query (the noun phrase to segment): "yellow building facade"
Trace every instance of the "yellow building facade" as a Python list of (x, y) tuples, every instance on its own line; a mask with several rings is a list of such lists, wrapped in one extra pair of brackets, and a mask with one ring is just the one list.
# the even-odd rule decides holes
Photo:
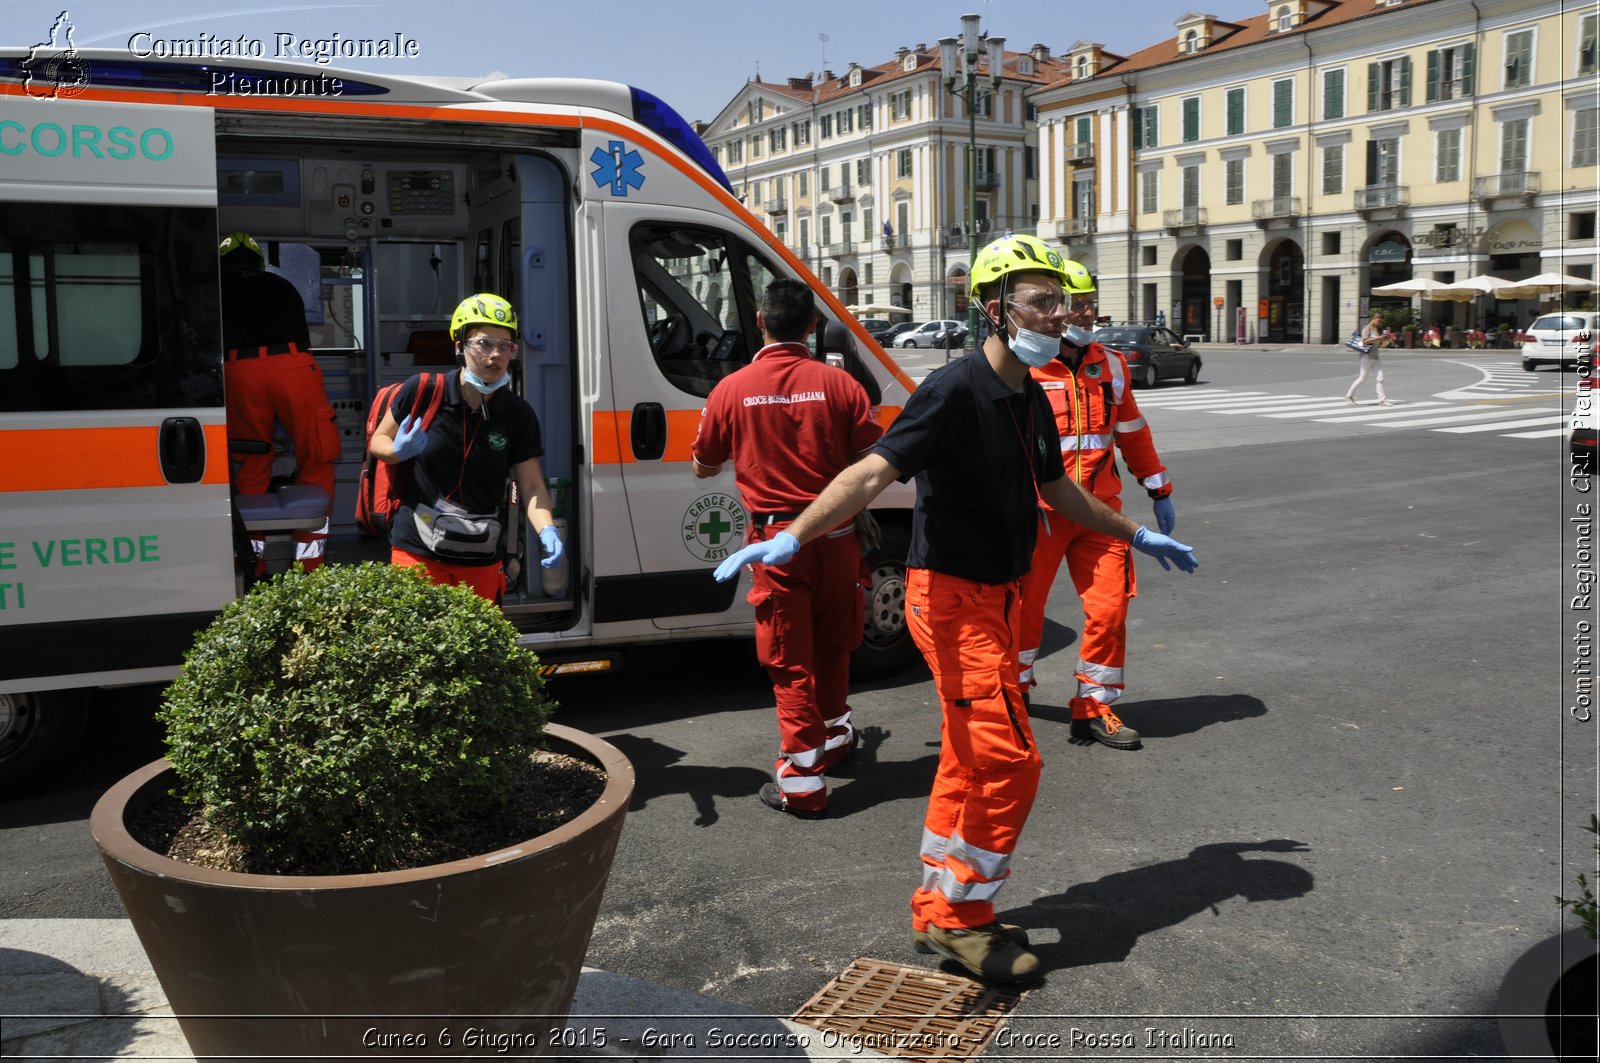
[[(1172, 35), (1128, 57), (1081, 40), (1064, 55), (1069, 74), (1033, 92), (1040, 150), (1039, 235), (1065, 249), (1098, 276), (1102, 314), (1121, 320), (1166, 320), (1184, 334), (1227, 340), (1335, 343), (1364, 320), (1375, 287), (1417, 276), (1449, 282), (1484, 273), (1518, 280), (1542, 271), (1597, 276), (1597, 149), (1600, 7), (1555, 0), (1272, 0), (1238, 21), (1196, 12), (1177, 21)], [(1485, 301), (1474, 304), (1421, 303), (1423, 316), (1447, 325), (1527, 324), (1539, 304)]]

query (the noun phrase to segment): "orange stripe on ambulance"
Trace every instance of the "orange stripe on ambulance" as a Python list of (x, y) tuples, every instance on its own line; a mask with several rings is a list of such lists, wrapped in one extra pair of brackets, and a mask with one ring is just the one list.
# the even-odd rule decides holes
[(136, 156), (153, 161), (163, 161), (173, 154), (176, 142), (168, 130), (158, 127), (149, 127), (138, 131), (126, 126), (102, 127), (90, 124), (74, 124), (67, 128), (51, 121), (28, 126), (14, 120), (0, 121), (0, 154), (14, 156), (29, 153), (44, 157), (55, 157), (70, 153), (73, 158), (82, 158), (87, 154), (99, 159), (126, 160)]

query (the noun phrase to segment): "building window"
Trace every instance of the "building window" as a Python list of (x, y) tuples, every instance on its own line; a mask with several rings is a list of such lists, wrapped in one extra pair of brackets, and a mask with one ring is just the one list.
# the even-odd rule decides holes
[(911, 91), (909, 89), (892, 94), (890, 98), (892, 119), (896, 120), (909, 119), (911, 112)]
[(1323, 255), (1336, 255), (1340, 253), (1342, 241), (1340, 232), (1334, 231), (1322, 233), (1321, 245)]
[(1395, 186), (1399, 185), (1400, 165), (1400, 143), (1398, 138), (1385, 138), (1368, 141), (1367, 146), (1366, 184), (1370, 187)]
[(1182, 141), (1186, 143), (1200, 140), (1200, 99), (1196, 97), (1189, 97), (1181, 100), (1182, 128)]
[(1294, 82), (1290, 79), (1281, 79), (1273, 83), (1273, 128), (1282, 128), (1292, 125), (1294, 120)]
[(809, 171), (802, 170), (798, 174), (798, 195), (801, 199), (809, 197)]
[(818, 188), (819, 194), (827, 194), (830, 187), (830, 170), (826, 165), (818, 168)]
[(1140, 174), (1141, 204), (1141, 213), (1148, 214), (1157, 214), (1159, 204), (1158, 191), (1159, 174), (1155, 171), (1148, 171)]
[(1344, 144), (1325, 146), (1322, 156), (1322, 195), (1337, 195), (1343, 193), (1344, 161)]
[(1200, 166), (1196, 165), (1182, 167), (1181, 174), (1181, 206), (1186, 210), (1197, 209), (1200, 205)]
[(1230, 205), (1237, 205), (1244, 203), (1244, 159), (1236, 158), (1225, 161), (1225, 202)]
[(1323, 72), (1323, 119), (1328, 120), (1342, 119), (1345, 114), (1346, 80), (1343, 68)]
[(1596, 211), (1574, 212), (1569, 215), (1569, 239), (1576, 240), (1593, 240), (1596, 235)]
[(1147, 266), (1152, 266), (1157, 265), (1158, 257), (1158, 247), (1151, 245), (1141, 247), (1141, 264)]
[(727, 150), (728, 160), (730, 164), (736, 164), (741, 162), (743, 158), (743, 141), (735, 140), (727, 143)]
[(1095, 189), (1093, 172), (1081, 174), (1074, 180), (1073, 188), (1074, 198), (1074, 217), (1081, 219), (1093, 218), (1096, 214), (1095, 203)]
[(851, 186), (850, 175), (850, 169), (851, 165), (848, 161), (840, 164), (840, 176), (841, 188), (848, 192)]
[(830, 266), (824, 266), (822, 269), (822, 280), (825, 287), (831, 288), (833, 284), (833, 268)]
[(793, 125), (793, 141), (796, 146), (808, 144), (810, 140), (810, 119), (797, 122)]
[(841, 214), (841, 241), (848, 247), (854, 244), (853, 229), (853, 224), (854, 218), (852, 212), (844, 210)]
[(996, 163), (997, 151), (994, 147), (978, 148), (976, 159), (976, 178), (979, 184), (986, 184), (997, 175)]
[(831, 245), (832, 241), (832, 218), (831, 214), (824, 214), (820, 219), (820, 243), (825, 246)]
[(1597, 47), (1600, 47), (1600, 15), (1589, 14), (1583, 17), (1580, 22), (1579, 45), (1577, 67), (1577, 74), (1593, 74), (1600, 68), (1600, 62), (1597, 62)]
[(1524, 118), (1501, 122), (1501, 137), (1500, 170), (1502, 174), (1519, 174), (1527, 171), (1528, 119)]
[(1591, 107), (1574, 110), (1574, 115), (1572, 167), (1593, 166), (1597, 163), (1597, 140), (1600, 140), (1600, 128), (1596, 128), (1600, 120), (1600, 109)]
[(809, 219), (801, 218), (798, 223), (799, 246), (803, 252), (806, 250), (809, 243)]
[(771, 151), (775, 153), (780, 152), (786, 149), (787, 133), (787, 129), (783, 127), (778, 127), (770, 131), (769, 136), (769, 147)]
[(819, 138), (824, 140), (833, 138), (833, 116), (830, 114), (822, 114), (819, 118)]
[(993, 106), (993, 92), (980, 92), (976, 94), (974, 112), (977, 117), (984, 118), (992, 118)]
[(1038, 178), (1037, 155), (1037, 149), (1032, 146), (1025, 146), (1024, 150), (1025, 170), (1025, 179), (1032, 180)]
[(1473, 81), (1474, 49), (1471, 43), (1432, 50), (1427, 54), (1427, 81), (1426, 98), (1428, 102), (1444, 101), (1472, 96), (1473, 92)]
[(1184, 34), (1182, 45), (1182, 51), (1185, 53), (1193, 53), (1199, 51), (1199, 36), (1197, 30), (1191, 29)]
[(1224, 256), (1226, 261), (1241, 261), (1243, 258), (1243, 239), (1226, 239), (1224, 249)]
[(907, 241), (909, 234), (909, 203), (899, 203), (896, 208), (896, 218), (897, 232), (902, 242)]
[(1075, 121), (1075, 143), (1086, 144), (1090, 142), (1092, 133), (1092, 124), (1090, 116), (1079, 116)]
[(1533, 41), (1534, 33), (1531, 28), (1507, 34), (1504, 38), (1504, 89), (1525, 87), (1531, 84)]
[(1436, 161), (1435, 182), (1440, 183), (1454, 182), (1460, 180), (1461, 128), (1439, 130), (1436, 135)]
[(1227, 135), (1232, 136), (1242, 135), (1245, 130), (1245, 89), (1241, 87), (1236, 87), (1228, 90), (1225, 97), (1226, 131)]
[(1293, 28), (1291, 9), (1288, 6), (1278, 8), (1275, 19), (1276, 25), (1275, 27), (1278, 32), (1286, 32)]
[(858, 126), (863, 130), (870, 130), (872, 127), (872, 108), (870, 103), (862, 103), (856, 108), (857, 122)]
[(1411, 106), (1411, 64), (1408, 56), (1368, 64), (1368, 112), (1385, 111)]
[(913, 174), (912, 149), (907, 148), (898, 150), (896, 155), (897, 178), (910, 178)]
[(751, 184), (749, 189), (750, 193), (750, 201), (752, 206), (760, 206), (762, 202), (762, 182), (757, 181)]
[(757, 159), (762, 157), (762, 141), (760, 135), (752, 135), (749, 139), (749, 154), (752, 159)]
[(1131, 122), (1132, 148), (1136, 150), (1143, 148), (1156, 148), (1159, 144), (1159, 106), (1131, 108)]
[(854, 130), (854, 110), (847, 108), (835, 113), (835, 130), (841, 136)]
[(871, 162), (870, 158), (863, 158), (856, 161), (856, 174), (857, 184), (864, 188), (870, 188), (871, 183), (870, 172)]
[(1273, 199), (1284, 200), (1291, 196), (1293, 187), (1293, 155), (1288, 151), (1272, 156), (1273, 183), (1272, 188)]

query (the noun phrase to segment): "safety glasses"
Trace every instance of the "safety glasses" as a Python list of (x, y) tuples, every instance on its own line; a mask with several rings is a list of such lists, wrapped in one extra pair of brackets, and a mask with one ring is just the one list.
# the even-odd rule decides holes
[(519, 348), (518, 342), (513, 340), (496, 340), (482, 336), (472, 337), (464, 345), (480, 356), (486, 357), (493, 353), (498, 353), (508, 357), (514, 356)]

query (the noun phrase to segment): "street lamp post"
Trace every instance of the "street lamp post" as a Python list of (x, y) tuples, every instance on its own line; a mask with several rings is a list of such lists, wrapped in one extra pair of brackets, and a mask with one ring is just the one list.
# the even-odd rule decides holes
[[(986, 46), (991, 90), (997, 93), (1003, 77), (1004, 37), (991, 36), (980, 42), (979, 25), (982, 17), (977, 14), (962, 15), (962, 36), (940, 39), (941, 71), (946, 92), (963, 98), (969, 122), (967, 166), (967, 225), (969, 238), (968, 287), (978, 252), (978, 235), (976, 225), (977, 134), (976, 129), (977, 75), (981, 43)], [(969, 291), (969, 338), (975, 347), (978, 339), (978, 308)], [(958, 76), (963, 80), (962, 89), (957, 90)]]

